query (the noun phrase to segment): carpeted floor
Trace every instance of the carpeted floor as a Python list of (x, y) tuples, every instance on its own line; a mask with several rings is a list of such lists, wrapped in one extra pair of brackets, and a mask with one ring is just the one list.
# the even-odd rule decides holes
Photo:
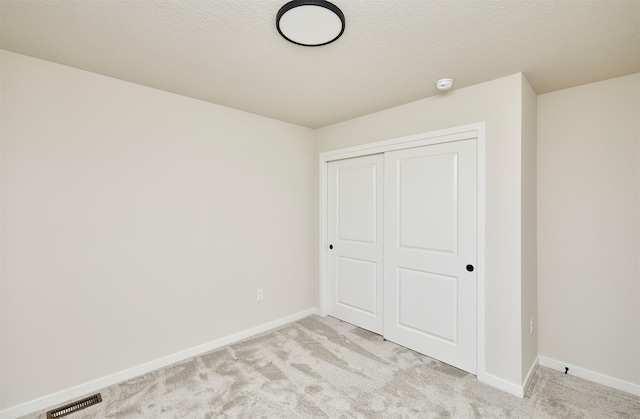
[[(474, 376), (392, 343), (383, 341), (381, 337), (330, 317), (311, 316), (276, 330), (101, 390), (103, 402), (68, 416), (69, 419), (84, 418), (338, 418), (439, 418), (446, 417), (469, 418), (640, 418), (640, 398), (542, 367), (538, 369), (526, 397), (520, 399), (478, 382)], [(25, 418), (45, 418), (43, 411)]]

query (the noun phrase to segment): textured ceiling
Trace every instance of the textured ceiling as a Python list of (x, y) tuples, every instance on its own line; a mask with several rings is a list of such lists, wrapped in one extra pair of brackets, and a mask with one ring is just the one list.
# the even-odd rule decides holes
[(640, 0), (583, 1), (543, 0), (480, 1), (472, 0), (332, 0), (346, 14), (346, 32), (335, 44), (313, 48), (290, 44), (279, 35), (274, 24), (277, 11), (288, 0), (131, 0), (125, 1), (81, 0), (0, 0), (0, 48), (309, 127), (319, 127), (437, 94), (434, 84), (437, 78), (454, 77), (456, 89), (522, 71), (538, 94), (640, 71)]

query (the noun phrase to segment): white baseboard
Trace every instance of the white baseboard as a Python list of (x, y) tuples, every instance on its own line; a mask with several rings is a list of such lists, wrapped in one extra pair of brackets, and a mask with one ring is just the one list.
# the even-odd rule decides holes
[(540, 365), (564, 372), (567, 366), (569, 369), (568, 374), (581, 378), (609, 387), (634, 395), (640, 396), (640, 385), (632, 383), (592, 371), (553, 359), (542, 356), (540, 355), (539, 360)]
[(525, 394), (536, 371), (539, 363), (539, 359), (537, 356), (530, 368), (522, 385), (515, 384), (488, 373), (478, 374), (477, 376), (478, 380), (484, 383), (520, 398), (524, 398)]
[(520, 398), (524, 398), (524, 390), (523, 386), (515, 384), (493, 375), (485, 372), (486, 373), (477, 375), (478, 380), (493, 387), (513, 395)]
[(536, 372), (539, 365), (539, 356), (536, 356), (536, 357), (529, 370), (527, 376), (526, 376), (523, 384), (523, 388), (522, 393), (523, 391), (523, 398), (526, 393), (533, 377), (534, 377), (535, 373)]
[(317, 307), (300, 312), (215, 340), (172, 354), (165, 357), (82, 384), (23, 404), (6, 409), (0, 412), (0, 419), (12, 419), (72, 400), (114, 384), (142, 375), (155, 370), (228, 345), (301, 319), (310, 315), (319, 313)]

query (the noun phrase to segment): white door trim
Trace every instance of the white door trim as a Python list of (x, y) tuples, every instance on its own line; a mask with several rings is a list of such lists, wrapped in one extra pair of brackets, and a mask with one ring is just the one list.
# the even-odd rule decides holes
[(415, 147), (476, 138), (477, 142), (477, 180), (478, 184), (477, 209), (478, 225), (477, 246), (477, 346), (477, 378), (481, 381), (485, 381), (486, 376), (485, 353), (485, 203), (485, 122), (473, 124), (370, 143), (362, 145), (323, 152), (319, 154), (319, 187), (320, 191), (319, 202), (319, 307), (321, 316), (325, 316), (329, 313), (327, 267), (328, 258), (327, 219), (328, 204), (327, 165), (331, 161)]

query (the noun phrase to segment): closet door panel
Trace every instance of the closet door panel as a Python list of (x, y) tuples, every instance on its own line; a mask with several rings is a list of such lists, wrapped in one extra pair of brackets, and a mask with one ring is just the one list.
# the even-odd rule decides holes
[(476, 273), (465, 267), (476, 264), (477, 203), (476, 140), (466, 140), (389, 152), (385, 154), (385, 249), (385, 278), (384, 287), (385, 309), (384, 334), (387, 339), (470, 372), (476, 373)]
[(328, 275), (329, 281), (330, 315), (379, 334), (382, 334), (383, 316), (383, 221), (382, 215), (383, 203), (383, 158), (381, 154), (329, 162), (328, 168), (328, 239), (330, 246), (328, 253)]

